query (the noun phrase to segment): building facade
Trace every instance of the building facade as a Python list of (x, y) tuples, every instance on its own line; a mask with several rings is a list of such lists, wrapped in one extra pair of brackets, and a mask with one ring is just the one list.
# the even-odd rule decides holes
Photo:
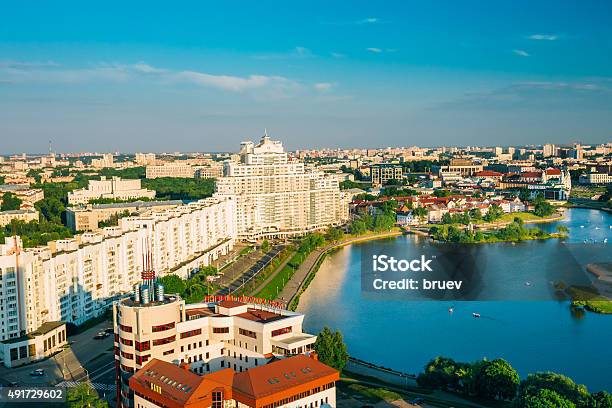
[(146, 179), (153, 179), (163, 177), (188, 178), (194, 178), (196, 169), (192, 165), (188, 164), (171, 162), (172, 163), (167, 163), (155, 165), (150, 165), (146, 166)]
[(299, 235), (331, 226), (339, 225), (348, 220), (348, 197), (341, 192), (337, 178), (318, 171), (306, 171), (302, 162), (290, 160), (280, 141), (272, 141), (266, 134), (258, 145), (251, 142), (242, 142), (239, 162), (226, 161), (224, 169), (224, 177), (218, 179), (216, 185), (218, 197), (233, 197), (236, 201), (236, 220), (239, 239), (254, 240), (261, 238), (280, 238)]
[(0, 227), (3, 227), (9, 224), (14, 220), (22, 221), (26, 222), (35, 221), (39, 221), (39, 212), (32, 208), (28, 208), (30, 209), (26, 209), (3, 211), (0, 212)]
[(99, 232), (82, 234), (70, 239), (53, 241), (44, 247), (24, 249), (19, 237), (7, 237), (5, 244), (0, 245), (0, 276), (2, 283), (0, 294), (4, 301), (4, 310), (0, 312), (0, 340), (12, 339), (38, 329), (43, 323), (51, 321), (62, 321), (80, 324), (103, 313), (117, 297), (129, 292), (140, 279), (145, 254), (150, 253), (151, 263), (161, 275), (173, 273), (185, 278), (198, 267), (209, 265), (213, 260), (229, 252), (235, 243), (236, 231), (233, 221), (234, 203), (231, 199), (209, 198), (149, 215), (120, 218), (118, 226), (105, 228)]
[(42, 325), (35, 331), (14, 339), (7, 340), (0, 342), (0, 356), (5, 367), (10, 368), (34, 362), (49, 357), (62, 350), (67, 343), (66, 330), (66, 325), (62, 322), (47, 322)]
[(89, 180), (88, 188), (78, 189), (68, 193), (68, 204), (87, 204), (90, 200), (105, 198), (111, 199), (126, 200), (141, 198), (146, 198), (151, 199), (155, 198), (155, 191), (141, 188), (141, 179), (122, 179), (118, 177), (114, 177), (109, 180), (103, 175), (100, 180)]
[(115, 335), (115, 355), (119, 402), (126, 407), (134, 397), (129, 388), (129, 378), (154, 358), (176, 364), (186, 364), (193, 373), (206, 374), (229, 368), (239, 373), (265, 364), (275, 355), (295, 355), (312, 351), (316, 336), (302, 332), (303, 314), (256, 304), (251, 304), (230, 300), (224, 300), (213, 303), (187, 304), (177, 295), (165, 294), (163, 287), (153, 280), (143, 279), (143, 284), (135, 286), (133, 296), (114, 303), (113, 312)]
[(323, 408), (336, 406), (336, 392), (335, 385), (339, 378), (338, 371), (318, 361), (315, 354), (308, 356), (300, 355), (272, 362), (264, 366), (253, 368), (245, 372), (238, 373), (231, 369), (227, 369), (203, 376), (192, 373), (184, 368), (161, 360), (153, 360), (131, 378), (129, 384), (134, 393), (134, 407), (142, 408), (170, 407), (175, 408), (192, 406), (218, 408), (271, 408), (282, 407)]
[(388, 182), (393, 181), (400, 182), (403, 177), (403, 169), (401, 165), (395, 164), (385, 163), (381, 163), (370, 166), (370, 171), (372, 183), (373, 187), (379, 187), (387, 184)]

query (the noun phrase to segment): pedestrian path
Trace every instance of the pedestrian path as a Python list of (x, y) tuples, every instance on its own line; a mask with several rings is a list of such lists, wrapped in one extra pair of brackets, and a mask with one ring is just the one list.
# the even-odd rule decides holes
[[(93, 388), (98, 391), (103, 391), (112, 392), (116, 391), (116, 384), (91, 383), (86, 383), (89, 385)], [(65, 387), (70, 388), (75, 387), (83, 382), (69, 381), (64, 381), (57, 384), (56, 383), (56, 387)]]

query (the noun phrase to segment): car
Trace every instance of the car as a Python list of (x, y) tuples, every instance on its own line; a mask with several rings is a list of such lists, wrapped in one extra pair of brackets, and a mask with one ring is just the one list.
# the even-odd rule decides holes
[(31, 376), (43, 376), (45, 373), (44, 369), (35, 369), (28, 374)]
[(424, 399), (419, 397), (417, 398), (416, 398), (410, 401), (411, 404), (416, 405), (422, 404), (424, 401)]
[(114, 333), (114, 329), (111, 327), (109, 327), (105, 329), (104, 332), (108, 334), (112, 334)]
[(6, 387), (18, 387), (20, 384), (17, 382), (8, 382), (6, 385)]
[(96, 340), (101, 340), (106, 338), (105, 334), (99, 333), (97, 334), (92, 338)]

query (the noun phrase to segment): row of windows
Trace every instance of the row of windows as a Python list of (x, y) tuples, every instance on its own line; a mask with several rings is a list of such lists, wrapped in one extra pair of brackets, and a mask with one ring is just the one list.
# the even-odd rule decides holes
[(175, 341), (176, 340), (176, 336), (170, 336), (170, 337), (159, 339), (153, 340), (153, 346), (155, 346), (167, 344)]
[(272, 337), (278, 336), (284, 334), (291, 333), (292, 331), (292, 327), (290, 326), (288, 327), (287, 327), (275, 330), (272, 331), (271, 334)]
[(175, 322), (170, 322), (172, 323), (162, 324), (163, 325), (152, 326), (152, 332), (159, 332), (169, 330), (174, 328), (175, 326)]
[(239, 334), (256, 339), (256, 333), (252, 331), (240, 328), (239, 329)]
[(190, 337), (194, 336), (199, 335), (203, 332), (202, 331), (201, 329), (197, 329), (189, 331), (181, 333), (180, 332), (180, 337), (181, 339)]
[(213, 329), (213, 333), (221, 334), (228, 333), (229, 333), (229, 327), (214, 327)]
[[(285, 405), (295, 401), (300, 400), (307, 397), (318, 393), (331, 388), (335, 387), (335, 382), (331, 382), (322, 386), (313, 388), (309, 390), (275, 402), (271, 404), (266, 405), (262, 408), (274, 408)], [(319, 407), (319, 401), (315, 401), (310, 403), (310, 408)], [(324, 403), (328, 403), (328, 399), (326, 396), (325, 400), (321, 399), (321, 405)]]

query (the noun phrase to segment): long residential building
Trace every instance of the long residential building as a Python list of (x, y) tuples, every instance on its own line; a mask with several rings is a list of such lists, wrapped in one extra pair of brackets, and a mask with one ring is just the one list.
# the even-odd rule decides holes
[(130, 388), (130, 377), (148, 363), (154, 359), (187, 366), (192, 373), (207, 374), (228, 368), (238, 373), (266, 364), (275, 356), (287, 356), (312, 352), (316, 336), (302, 332), (303, 314), (259, 304), (250, 304), (234, 300), (220, 299), (216, 302), (188, 304), (178, 296), (164, 293), (164, 288), (155, 279), (154, 272), (143, 273), (143, 284), (135, 286), (132, 297), (115, 302), (113, 307), (117, 393), (118, 403), (127, 408), (133, 399), (133, 392)]
[(256, 146), (253, 142), (242, 142), (240, 153), (240, 162), (227, 161), (224, 165), (224, 177), (219, 178), (216, 184), (218, 196), (236, 198), (236, 218), (238, 237), (242, 239), (253, 240), (261, 238), (280, 238), (299, 235), (343, 223), (348, 219), (348, 197), (340, 191), (338, 179), (319, 171), (305, 171), (304, 163), (294, 160), (290, 161), (280, 141), (272, 141), (266, 134)]
[(127, 200), (141, 198), (147, 198), (151, 199), (155, 198), (156, 191), (141, 188), (141, 179), (122, 179), (118, 177), (112, 177), (112, 180), (102, 176), (100, 180), (89, 180), (88, 188), (78, 189), (68, 193), (68, 202), (71, 204), (87, 204), (90, 200), (105, 198), (112, 199)]
[(219, 256), (228, 253), (233, 246), (237, 231), (233, 219), (236, 203), (231, 199), (210, 198), (147, 215), (121, 218), (118, 226), (105, 228), (97, 232), (78, 235), (74, 238), (54, 241), (43, 247), (24, 249), (20, 237), (7, 237), (4, 244), (0, 245), (0, 298), (4, 307), (0, 314), (0, 340), (15, 338), (38, 329), (45, 321), (62, 321), (79, 324), (102, 313), (118, 296), (130, 292), (134, 284), (140, 281), (145, 254), (150, 254), (150, 263), (161, 275), (173, 273), (186, 278), (195, 268), (208, 264)]

